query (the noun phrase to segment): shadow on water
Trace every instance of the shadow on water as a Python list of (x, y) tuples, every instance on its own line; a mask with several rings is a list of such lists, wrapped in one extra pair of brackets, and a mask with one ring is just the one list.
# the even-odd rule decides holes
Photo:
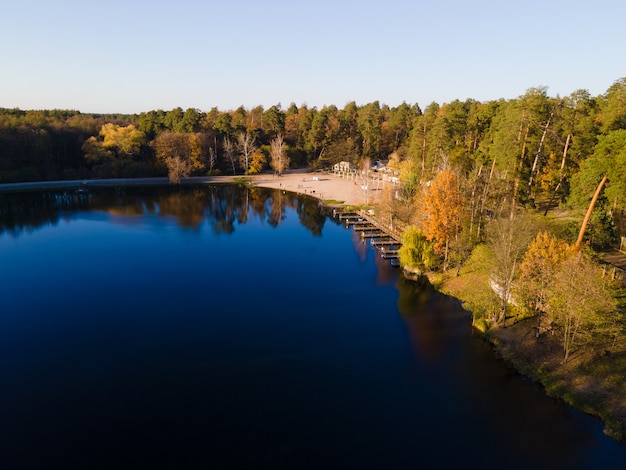
[[(451, 442), (456, 456), (451, 463), (480, 462), (483, 467), (530, 468), (619, 468), (626, 463), (626, 447), (602, 435), (602, 424), (597, 420), (574, 410), (558, 400), (548, 397), (540, 385), (523, 378), (511, 367), (495, 355), (491, 347), (481, 335), (473, 330), (469, 313), (464, 311), (457, 300), (438, 293), (427, 281), (413, 282), (400, 277), (398, 284), (398, 308), (407, 326), (417, 366), (424, 375), (430, 392), (419, 398), (428, 401), (438, 416), (437, 425), (426, 432), (429, 440), (437, 433)], [(451, 456), (444, 456), (439, 462), (445, 462)]]

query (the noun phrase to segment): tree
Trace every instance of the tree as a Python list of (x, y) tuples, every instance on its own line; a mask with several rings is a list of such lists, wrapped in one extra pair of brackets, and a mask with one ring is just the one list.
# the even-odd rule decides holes
[(184, 113), (180, 122), (177, 127), (179, 131), (189, 133), (198, 132), (200, 127), (200, 123), (204, 115), (199, 110), (192, 108), (188, 108)]
[(84, 158), (89, 165), (94, 167), (93, 172), (99, 177), (112, 177), (117, 175), (113, 168), (115, 161), (115, 155), (112, 150), (104, 148), (101, 141), (94, 136), (90, 136), (84, 143), (82, 147), (84, 154)]
[(506, 216), (491, 221), (487, 226), (487, 238), (489, 246), (494, 255), (495, 261), (491, 275), (492, 286), (501, 299), (500, 308), (495, 318), (496, 322), (506, 326), (506, 313), (507, 305), (511, 302), (514, 280), (517, 273), (519, 264), (528, 246), (535, 234), (532, 222), (529, 216), (519, 214), (513, 217)]
[(255, 143), (256, 139), (254, 135), (247, 130), (240, 132), (237, 136), (237, 148), (239, 152), (240, 156), (240, 164), (246, 174), (248, 174), (250, 169), (251, 161), (253, 155), (257, 150)]
[(167, 130), (175, 132), (183, 132), (183, 121), (184, 113), (181, 107), (177, 107), (167, 112), (164, 117), (163, 122), (164, 125)]
[(141, 145), (144, 141), (146, 135), (132, 124), (124, 127), (111, 123), (107, 123), (102, 126), (99, 135), (103, 138), (102, 143), (102, 147), (106, 149), (111, 149), (129, 158), (138, 153)]
[(250, 164), (247, 174), (255, 174), (260, 173), (263, 169), (267, 162), (266, 158), (263, 152), (257, 149), (252, 155)]
[(600, 275), (600, 269), (582, 252), (565, 260), (556, 274), (548, 301), (547, 308), (561, 334), (563, 350), (563, 363), (567, 362), (572, 352), (578, 347), (588, 343), (596, 335), (603, 337), (615, 335), (618, 327), (616, 321), (616, 303), (611, 293), (607, 291), (605, 284)]
[(234, 175), (236, 174), (235, 161), (235, 147), (231, 139), (227, 136), (225, 136), (223, 142), (223, 148), (225, 157), (231, 162), (233, 174)]
[(276, 138), (272, 139), (270, 143), (270, 154), (271, 158), (270, 165), (279, 175), (286, 170), (289, 166), (290, 162), (285, 150), (284, 140), (281, 134), (278, 134)]
[(208, 159), (208, 174), (212, 174), (214, 170), (214, 168), (217, 162), (217, 154), (215, 150), (211, 147), (209, 147), (208, 152), (209, 152)]
[(84, 155), (86, 160), (93, 165), (97, 176), (102, 177), (117, 177), (124, 175), (124, 168), (128, 167), (132, 162), (133, 156), (139, 154), (141, 147), (145, 140), (145, 133), (138, 129), (134, 125), (122, 126), (111, 123), (107, 123), (101, 126), (98, 137), (93, 136), (86, 140), (83, 146)]
[(577, 245), (581, 246), (589, 218), (604, 187), (606, 186), (604, 193), (610, 204), (614, 207), (624, 207), (626, 203), (626, 148), (626, 129), (620, 129), (600, 137), (592, 156), (582, 162), (580, 171), (572, 178), (572, 193), (571, 202), (575, 203), (586, 200), (594, 187), (595, 191), (580, 230)]
[(602, 100), (602, 123), (603, 131), (607, 133), (613, 130), (626, 129), (626, 76), (616, 81), (607, 91)]
[(392, 150), (395, 150), (401, 146), (407, 140), (411, 127), (413, 119), (421, 112), (417, 106), (413, 107), (409, 106), (405, 101), (399, 106), (391, 109), (388, 124), (389, 122), (389, 130), (393, 137), (392, 146)]
[(405, 267), (410, 271), (419, 275), (433, 268), (436, 264), (437, 260), (432, 244), (423, 233), (420, 229), (414, 226), (407, 226), (402, 237), (402, 245), (398, 252), (400, 264)]
[(537, 315), (537, 337), (540, 333), (542, 316), (547, 311), (548, 296), (549, 292), (553, 285), (556, 274), (559, 270), (563, 261), (574, 254), (573, 247), (564, 241), (553, 236), (542, 230), (529, 246), (525, 254), (520, 267), (519, 291), (521, 299), (528, 308)]
[(160, 134), (157, 137), (151, 144), (155, 151), (156, 157), (165, 164), (168, 170), (168, 175), (170, 182), (178, 184), (182, 177), (188, 177), (193, 168), (191, 161), (191, 148), (189, 136), (188, 134), (179, 133), (167, 131)]
[(211, 171), (215, 162), (210, 160), (211, 150), (209, 137), (206, 133), (197, 133), (192, 133), (188, 134), (188, 138), (190, 150), (190, 161), (193, 171), (199, 174), (203, 174), (209, 164)]
[(575, 244), (576, 249), (580, 249), (582, 244), (587, 225), (590, 219), (594, 208), (601, 192), (607, 180), (607, 175), (605, 174), (598, 185), (590, 202), (588, 209), (581, 225), (581, 228)]
[(269, 131), (270, 135), (276, 135), (285, 131), (285, 114), (280, 108), (280, 104), (272, 106), (267, 110), (265, 112), (263, 116), (264, 120), (263, 126), (266, 131)]
[(444, 168), (426, 187), (421, 196), (418, 212), (421, 214), (423, 234), (433, 243), (434, 250), (444, 258), (444, 272), (447, 268), (450, 243), (459, 233), (461, 229), (461, 218), (464, 206), (464, 200), (460, 192), (458, 177), (448, 168)]
[(434, 166), (431, 149), (433, 145), (431, 141), (432, 134), (431, 131), (437, 116), (439, 109), (439, 105), (433, 101), (426, 109), (424, 113), (416, 117), (414, 121), (410, 136), (409, 154), (415, 166), (419, 168), (420, 181), (427, 181), (434, 173), (433, 168)]
[(362, 150), (363, 156), (377, 159), (379, 156), (381, 135), (382, 115), (379, 101), (375, 101), (359, 108), (357, 115), (357, 127), (362, 139)]
[(165, 163), (168, 169), (168, 177), (170, 182), (178, 185), (183, 177), (188, 177), (192, 170), (192, 166), (190, 161), (180, 156), (171, 156), (165, 158)]

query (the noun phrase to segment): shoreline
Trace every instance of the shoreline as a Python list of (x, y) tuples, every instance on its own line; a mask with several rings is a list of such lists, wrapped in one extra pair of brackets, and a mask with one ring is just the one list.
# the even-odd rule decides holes
[[(607, 368), (602, 375), (593, 367), (606, 368), (599, 352), (581, 353), (574, 356), (566, 363), (562, 363), (562, 347), (558, 339), (549, 335), (544, 335), (538, 340), (528, 333), (535, 321), (534, 316), (516, 322), (504, 328), (497, 327), (483, 331), (479, 326), (473, 325), (474, 331), (490, 344), (495, 354), (516, 370), (517, 374), (538, 384), (547, 395), (559, 400), (576, 410), (598, 419), (604, 427), (603, 433), (620, 443), (626, 441), (626, 400), (619, 385), (611, 384), (611, 373), (616, 371)], [(476, 310), (481, 310), (484, 306), (474, 305), (477, 299), (471, 292), (480, 289), (479, 285), (487, 285), (487, 277), (477, 266), (465, 265), (459, 276), (452, 277), (444, 275), (429, 276), (429, 280), (438, 292), (459, 300), (474, 319)], [(616, 352), (615, 358), (621, 357), (624, 353)]]
[[(364, 190), (355, 181), (326, 172), (315, 172), (307, 170), (291, 170), (279, 176), (269, 173), (248, 175), (193, 177), (183, 178), (180, 184), (236, 183), (244, 180), (256, 186), (283, 190), (311, 196), (322, 201), (332, 201), (338, 205), (356, 206), (375, 203), (380, 195), (380, 191), (371, 189)], [(82, 187), (101, 187), (143, 185), (165, 185), (170, 183), (167, 177), (155, 177), (151, 178), (130, 178), (50, 181), (14, 183), (0, 184), (0, 193), (52, 189), (78, 189)]]

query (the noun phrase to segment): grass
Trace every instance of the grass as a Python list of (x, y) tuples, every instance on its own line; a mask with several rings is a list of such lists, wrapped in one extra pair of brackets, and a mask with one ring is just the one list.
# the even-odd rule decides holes
[(247, 185), (252, 183), (251, 179), (246, 177), (237, 177), (233, 179), (233, 182), (236, 184), (240, 184)]
[(470, 257), (457, 274), (456, 268), (443, 275), (440, 273), (429, 276), (430, 282), (441, 291), (462, 301), (464, 308), (472, 312), (475, 325), (485, 332), (488, 327), (486, 320), (496, 312), (499, 306), (499, 299), (489, 286), (489, 277), (493, 259), (488, 249), (483, 245), (479, 245), (473, 251)]

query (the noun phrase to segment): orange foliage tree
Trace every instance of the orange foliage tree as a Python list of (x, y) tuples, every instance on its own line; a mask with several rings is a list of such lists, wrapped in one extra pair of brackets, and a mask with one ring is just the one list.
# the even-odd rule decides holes
[(461, 230), (461, 219), (464, 208), (464, 199), (460, 190), (458, 177), (450, 168), (446, 168), (439, 172), (422, 193), (418, 208), (424, 235), (431, 241), (436, 252), (444, 257), (444, 272), (447, 268), (449, 254), (450, 242), (456, 238)]

